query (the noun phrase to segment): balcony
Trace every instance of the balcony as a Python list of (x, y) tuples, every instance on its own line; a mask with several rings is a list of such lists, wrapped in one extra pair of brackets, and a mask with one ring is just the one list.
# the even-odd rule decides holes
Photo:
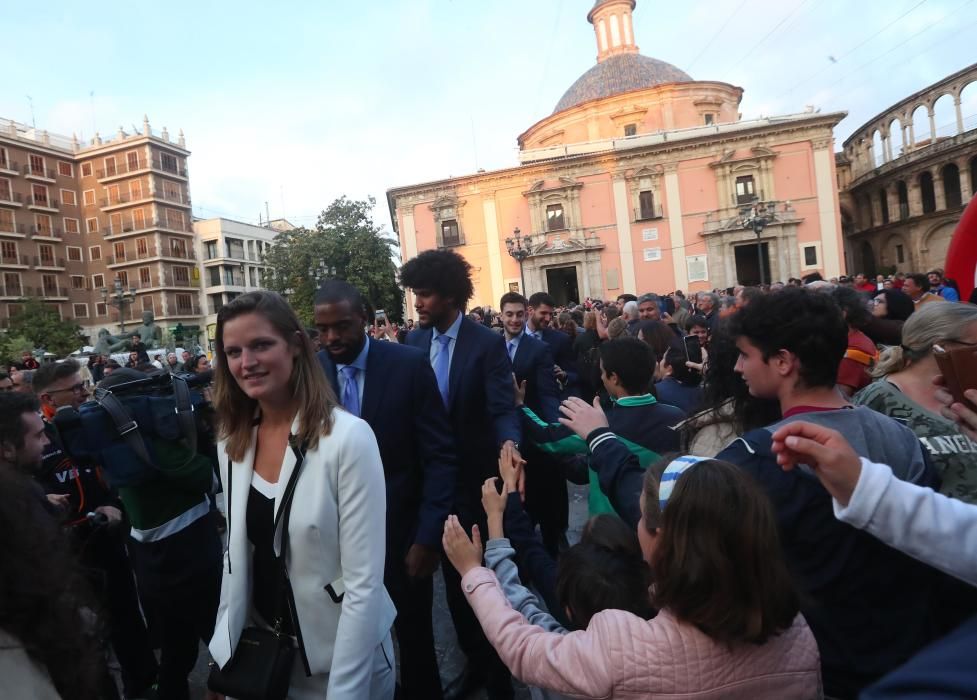
[(131, 235), (144, 233), (156, 229), (163, 229), (170, 232), (176, 232), (186, 234), (193, 234), (192, 226), (165, 221), (164, 219), (153, 218), (143, 221), (141, 226), (137, 226), (134, 222), (124, 223), (120, 227), (107, 226), (101, 228), (101, 232), (106, 239), (120, 238)]
[(4, 223), (0, 225), (0, 236), (7, 236), (21, 238), (26, 238), (26, 226), (23, 224), (16, 224)]
[(129, 193), (120, 193), (114, 197), (104, 197), (99, 200), (100, 208), (107, 211), (112, 209), (124, 207), (150, 200), (154, 196), (147, 192), (141, 192), (138, 197), (134, 197)]
[(68, 300), (68, 293), (66, 288), (51, 286), (45, 286), (43, 287), (39, 287), (36, 291), (41, 298), (49, 300)]
[(160, 255), (165, 258), (171, 258), (181, 260), (196, 261), (196, 255), (194, 249), (171, 249), (168, 251), (164, 250)]
[(9, 268), (28, 269), (31, 261), (30, 257), (25, 255), (18, 254), (16, 255), (4, 255), (0, 256), (0, 267)]
[(0, 192), (0, 206), (4, 206), (21, 207), (23, 204), (23, 198), (22, 194), (14, 192)]
[(185, 279), (179, 278), (174, 275), (172, 270), (165, 270), (162, 278), (163, 286), (168, 287), (191, 288), (199, 288), (201, 282), (192, 278), (192, 273), (188, 270), (188, 277)]
[(65, 264), (65, 260), (62, 258), (49, 258), (45, 257), (33, 256), (33, 264), (36, 270), (48, 270), (63, 271), (66, 269)]
[(113, 166), (106, 168), (96, 170), (96, 176), (99, 181), (128, 176), (147, 171), (149, 168), (149, 164), (145, 158), (141, 157), (133, 162), (127, 160), (121, 163), (117, 163)]
[(175, 163), (168, 161), (164, 161), (157, 153), (152, 160), (152, 169), (169, 175), (187, 179), (187, 170), (185, 165), (181, 164), (177, 160)]
[(639, 207), (634, 210), (634, 221), (642, 221), (659, 219), (663, 218), (663, 209), (661, 204), (655, 204), (650, 207)]
[(57, 213), (59, 204), (58, 200), (46, 197), (41, 197), (30, 193), (27, 197), (27, 204), (30, 209)]
[(5, 159), (0, 159), (0, 174), (16, 175), (20, 175), (20, 168), (19, 163)]
[(190, 306), (179, 306), (171, 302), (169, 305), (172, 311), (160, 317), (163, 318), (179, 318), (198, 317), (202, 315), (200, 305), (195, 300)]
[(31, 237), (59, 241), (63, 240), (61, 228), (48, 228), (35, 226), (31, 226)]
[(50, 183), (55, 183), (56, 171), (48, 168), (38, 169), (32, 168), (30, 164), (23, 166), (22, 173), (28, 179), (42, 181)]
[(31, 296), (33, 290), (29, 287), (7, 286), (0, 284), (0, 298), (11, 299), (20, 299)]

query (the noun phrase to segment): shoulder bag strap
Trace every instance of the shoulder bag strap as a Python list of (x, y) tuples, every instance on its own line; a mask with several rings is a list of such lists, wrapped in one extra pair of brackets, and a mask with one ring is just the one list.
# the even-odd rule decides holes
[(197, 429), (189, 387), (185, 379), (176, 375), (172, 375), (172, 386), (175, 403), (175, 410), (178, 426), (186, 442), (188, 448), (194, 455), (197, 451)]
[(94, 393), (94, 399), (109, 415), (118, 433), (137, 456), (141, 460), (155, 469), (158, 469), (153, 462), (139, 433), (139, 426), (112, 391), (103, 389), (96, 389)]

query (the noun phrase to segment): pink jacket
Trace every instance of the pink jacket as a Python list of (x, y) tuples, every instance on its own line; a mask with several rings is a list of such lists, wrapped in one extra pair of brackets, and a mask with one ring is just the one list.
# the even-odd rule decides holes
[(477, 567), (462, 579), (462, 587), (491, 644), (512, 673), (523, 682), (572, 696), (595, 698), (627, 698), (757, 700), (764, 698), (807, 700), (822, 698), (819, 653), (813, 636), (800, 613), (789, 630), (762, 645), (743, 645), (732, 650), (710, 639), (695, 627), (679, 622), (666, 610), (649, 622), (625, 611), (606, 610), (593, 617), (587, 629), (563, 635), (549, 633), (528, 623), (507, 601), (492, 570)]

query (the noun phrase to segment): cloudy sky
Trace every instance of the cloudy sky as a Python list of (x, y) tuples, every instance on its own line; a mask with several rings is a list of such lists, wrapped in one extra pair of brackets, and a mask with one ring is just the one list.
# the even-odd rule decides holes
[[(139, 126), (147, 113), (154, 129), (184, 130), (192, 155), (190, 163), (195, 216), (223, 216), (256, 223), (267, 202), (273, 219), (283, 216), (298, 224), (313, 224), (317, 213), (339, 195), (377, 198), (376, 221), (390, 226), (384, 193), (390, 187), (516, 164), (516, 135), (550, 113), (564, 91), (596, 61), (593, 29), (585, 19), (592, 0), (325, 0), (267, 3), (215, 0), (95, 3), (60, 0), (46, 3), (6, 5), (2, 16), (4, 52), (0, 116), (85, 139)], [(743, 117), (800, 112), (807, 105), (850, 112), (836, 132), (838, 146), (861, 124), (896, 101), (976, 61), (977, 0), (692, 0), (685, 2), (638, 1), (634, 16), (635, 37), (642, 53), (675, 64), (696, 78), (729, 82), (744, 87)], [(964, 113), (970, 128), (977, 127), (977, 82), (966, 91)], [(951, 103), (937, 112), (937, 129), (954, 124)]]

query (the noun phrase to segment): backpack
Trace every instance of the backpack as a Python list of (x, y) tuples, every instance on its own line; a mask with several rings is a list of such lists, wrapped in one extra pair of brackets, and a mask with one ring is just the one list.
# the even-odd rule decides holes
[(186, 466), (197, 457), (199, 442), (213, 439), (198, 410), (208, 405), (201, 392), (190, 387), (209, 380), (207, 375), (177, 375), (159, 374), (116, 385), (110, 389), (96, 388), (92, 399), (77, 409), (60, 409), (54, 421), (66, 450), (79, 463), (100, 465), (110, 486), (117, 488), (137, 486), (157, 478), (162, 474), (159, 450), (173, 448), (186, 456)]

